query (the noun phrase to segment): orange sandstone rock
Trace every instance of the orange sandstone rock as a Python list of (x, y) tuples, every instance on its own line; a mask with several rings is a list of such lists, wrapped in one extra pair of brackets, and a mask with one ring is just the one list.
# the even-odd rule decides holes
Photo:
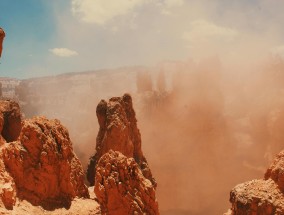
[(43, 117), (38, 117), (22, 122), (19, 106), (16, 102), (8, 101), (0, 101), (0, 195), (0, 214), (13, 214), (17, 215), (28, 214), (83, 214), (87, 215), (100, 214), (100, 209), (98, 203), (93, 199), (80, 198), (89, 196), (88, 190), (84, 184), (84, 180), (82, 167), (78, 159), (74, 154), (68, 131), (62, 126), (58, 120), (49, 120)]
[(142, 172), (139, 166), (133, 158), (128, 158), (121, 153), (110, 150), (101, 157), (97, 165), (97, 168), (95, 180), (95, 191), (98, 201), (101, 206), (102, 214), (114, 215), (137, 214), (144, 214), (155, 215), (159, 214), (157, 201), (155, 195), (155, 188), (151, 182), (143, 176)]
[(82, 167), (78, 159), (73, 152), (72, 144), (70, 140), (68, 132), (66, 128), (62, 126), (58, 120), (49, 120), (43, 117), (37, 117), (32, 119), (24, 121), (19, 140), (5, 145), (2, 150), (3, 154), (3, 158), (6, 168), (14, 179), (17, 189), (17, 194), (19, 198), (27, 200), (35, 205), (40, 205), (48, 209), (65, 206), (69, 207), (73, 198), (78, 197), (89, 197), (88, 190), (84, 184), (84, 180)]
[(283, 193), (284, 191), (284, 151), (281, 151), (276, 157), (271, 165), (267, 170), (265, 174), (265, 179), (267, 180), (270, 178), (275, 181), (275, 182)]
[(4, 163), (2, 159), (2, 153), (0, 153), (0, 208), (4, 206), (6, 208), (10, 210), (13, 209), (14, 204), (15, 206), (16, 198), (16, 187), (13, 179), (10, 175), (6, 170)]
[(5, 145), (6, 141), (11, 141), (16, 140), (19, 136), (21, 129), (21, 115), (19, 105), (15, 102), (7, 100), (2, 100), (0, 103), (0, 134), (1, 132), (0, 139), (0, 208), (12, 209), (15, 204), (16, 200), (16, 188), (14, 180), (7, 171), (3, 159), (2, 149)]
[(132, 97), (128, 94), (126, 94), (122, 97), (113, 97), (107, 102), (103, 99), (98, 105), (96, 111), (100, 128), (97, 136), (96, 145), (96, 152), (94, 156), (90, 159), (90, 163), (88, 167), (87, 176), (89, 182), (92, 186), (94, 183), (96, 169), (96, 165), (101, 156), (108, 152), (110, 150), (119, 151), (124, 155), (129, 158), (134, 158), (141, 170), (145, 178), (149, 179), (155, 187), (156, 186), (156, 182), (152, 175), (146, 159), (143, 154), (141, 148), (141, 137), (139, 129), (137, 127), (137, 122), (134, 109), (133, 110)]
[(281, 151), (276, 157), (274, 161), (267, 171), (266, 171), (264, 179), (254, 180), (240, 184), (231, 190), (230, 195), (230, 201), (232, 205), (231, 209), (225, 214), (228, 215), (280, 215), (284, 214), (284, 155), (284, 151)]
[(156, 182), (152, 175), (147, 162), (141, 150), (141, 136), (139, 131), (132, 103), (132, 99), (130, 95), (126, 94), (122, 97), (116, 97), (112, 98), (107, 102), (103, 100), (98, 104), (96, 111), (100, 127), (97, 138), (95, 155), (91, 158), (87, 173), (90, 184), (94, 184), (94, 190), (101, 208), (102, 214), (117, 215), (132, 214), (143, 215), (141, 214), (159, 215), (158, 204), (155, 196)]

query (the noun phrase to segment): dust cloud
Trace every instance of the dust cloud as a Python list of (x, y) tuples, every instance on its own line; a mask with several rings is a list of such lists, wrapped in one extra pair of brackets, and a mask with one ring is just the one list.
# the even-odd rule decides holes
[(284, 135), (284, 62), (278, 57), (272, 56), (251, 65), (247, 64), (230, 66), (217, 57), (204, 58), (198, 61), (191, 60), (181, 61), (165, 61), (154, 67), (134, 67), (79, 73), (73, 73), (51, 77), (23, 80), (17, 90), (21, 105), (26, 116), (41, 115), (60, 119), (68, 129), (73, 142), (75, 151), (85, 168), (91, 155), (95, 149), (95, 144), (98, 127), (95, 110), (100, 99), (107, 99), (114, 96), (120, 96), (127, 92), (132, 94), (142, 139), (142, 149), (153, 173), (158, 183), (158, 198), (161, 214), (167, 215), (192, 214), (221, 214), (229, 208), (229, 193), (231, 188), (241, 182), (255, 178), (261, 178), (267, 166), (275, 154), (283, 149)]

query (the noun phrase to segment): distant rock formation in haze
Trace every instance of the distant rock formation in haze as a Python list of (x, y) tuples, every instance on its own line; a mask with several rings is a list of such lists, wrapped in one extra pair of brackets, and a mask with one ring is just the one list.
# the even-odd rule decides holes
[(255, 215), (253, 214), (262, 215), (280, 215), (284, 214), (284, 151), (281, 151), (276, 157), (271, 165), (267, 170), (264, 176), (264, 179), (254, 180), (240, 184), (231, 190), (230, 195), (230, 201), (232, 205), (231, 209), (225, 215)]
[(132, 98), (128, 93), (121, 97), (113, 97), (107, 102), (103, 100), (98, 104), (96, 111), (100, 127), (96, 144), (96, 153), (91, 159), (88, 167), (87, 176), (90, 183), (95, 185), (94, 189), (101, 207), (102, 212), (108, 214), (159, 214), (157, 201), (155, 195), (156, 182), (152, 175), (150, 169), (141, 149), (141, 136), (139, 131), (132, 103)]

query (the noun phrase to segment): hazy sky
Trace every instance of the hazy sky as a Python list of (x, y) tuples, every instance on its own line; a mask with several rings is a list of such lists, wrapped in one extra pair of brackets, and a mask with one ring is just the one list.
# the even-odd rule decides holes
[(184, 60), (190, 58), (198, 59), (210, 55), (218, 55), (223, 59), (236, 62), (240, 59), (249, 61), (272, 52), (284, 53), (284, 1), (280, 0), (130, 0), (0, 0), (0, 25), (6, 32), (3, 54), (0, 66), (0, 76), (6, 76), (22, 78), (60, 74), (66, 72), (81, 71), (132, 65), (153, 65), (164, 60)]

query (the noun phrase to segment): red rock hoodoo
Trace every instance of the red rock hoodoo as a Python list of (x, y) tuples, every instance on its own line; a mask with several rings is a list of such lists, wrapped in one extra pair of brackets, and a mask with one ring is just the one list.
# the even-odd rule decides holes
[(96, 153), (91, 159), (88, 167), (87, 176), (90, 183), (95, 185), (95, 191), (103, 213), (108, 214), (159, 214), (157, 201), (155, 196), (156, 182), (151, 173), (150, 169), (141, 149), (141, 136), (139, 131), (132, 103), (132, 97), (126, 93), (123, 97), (116, 97), (112, 98), (107, 102), (103, 100), (98, 104), (96, 111), (100, 127), (96, 144)]
[(96, 151), (95, 155), (91, 158), (87, 173), (88, 180), (92, 186), (94, 183), (95, 175), (96, 167), (95, 169), (96, 164), (101, 157), (103, 155), (110, 150), (118, 151), (127, 157), (131, 157), (135, 159), (141, 170), (145, 178), (149, 179), (155, 187), (156, 186), (156, 182), (154, 178), (153, 178), (146, 159), (143, 154), (141, 148), (141, 137), (139, 129), (137, 127), (137, 121), (135, 116), (135, 112), (133, 108), (131, 95), (126, 94), (122, 97), (114, 97), (110, 99), (108, 103), (103, 100), (98, 104), (96, 111), (100, 128), (97, 136), (96, 145)]
[(255, 215), (253, 214), (262, 215), (280, 215), (284, 214), (284, 151), (281, 151), (276, 157), (273, 163), (268, 169), (265, 174), (264, 179), (254, 180), (240, 184), (231, 190), (230, 195), (230, 201), (232, 204), (231, 210), (225, 214), (230, 215)]
[(3, 29), (1, 27), (0, 30), (0, 58), (1, 58), (3, 46), (3, 42), (5, 35), (5, 33)]
[(67, 129), (57, 120), (49, 120), (43, 117), (38, 117), (22, 121), (19, 105), (15, 102), (7, 100), (5, 101), (0, 101), (0, 198), (0, 208), (12, 209), (18, 199), (26, 200), (34, 205), (39, 205), (46, 209), (54, 209), (58, 207), (63, 207), (68, 208), (75, 197), (90, 197), (87, 188), (84, 184), (84, 175), (81, 163), (73, 152), (72, 144)]
[(73, 152), (72, 146), (67, 129), (61, 125), (58, 120), (49, 120), (43, 117), (38, 117), (24, 121), (19, 140), (10, 143), (3, 148), (3, 159), (8, 171), (14, 179), (17, 187), (18, 196), (22, 199), (26, 199), (33, 204), (40, 205), (47, 208), (64, 206), (68, 207), (74, 197), (88, 197), (88, 193), (87, 188), (84, 184), (84, 179), (82, 167), (78, 159)]

